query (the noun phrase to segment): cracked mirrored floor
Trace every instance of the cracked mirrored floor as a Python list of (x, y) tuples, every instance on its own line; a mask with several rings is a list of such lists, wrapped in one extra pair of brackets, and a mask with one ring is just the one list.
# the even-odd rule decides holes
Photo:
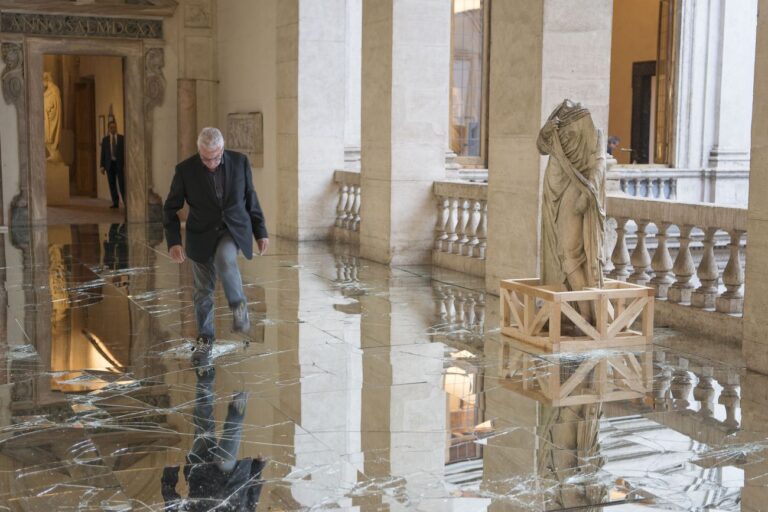
[(270, 256), (240, 262), (253, 324), (247, 337), (230, 333), (232, 316), (220, 291), (217, 295), (217, 339), (212, 367), (193, 369), (189, 340), (195, 338), (190, 267), (171, 263), (157, 226), (112, 225), (51, 226), (0, 235), (0, 301), (0, 332), (4, 337), (0, 352), (0, 510), (25, 511), (77, 510), (249, 510), (458, 511), (611, 510), (768, 510), (768, 377), (745, 372), (737, 349), (658, 328), (654, 346), (550, 355), (501, 337), (498, 328), (498, 298), (483, 293), (480, 279), (430, 267), (387, 267), (359, 259), (345, 247), (274, 240)]

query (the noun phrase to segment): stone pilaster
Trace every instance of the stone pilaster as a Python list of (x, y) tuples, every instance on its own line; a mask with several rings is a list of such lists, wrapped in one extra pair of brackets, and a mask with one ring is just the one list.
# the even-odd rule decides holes
[(277, 145), (278, 191), (281, 212), (278, 222), (278, 231), (281, 236), (298, 240), (324, 239), (331, 235), (335, 219), (335, 186), (333, 182), (333, 171), (344, 168), (345, 100), (345, 26), (346, 8), (344, 0), (281, 0), (277, 7)]
[[(762, 15), (758, 20), (757, 28), (754, 91), (754, 100), (752, 114), (751, 167), (756, 170), (749, 175), (749, 185), (748, 236), (746, 278), (742, 351), (748, 368), (768, 375), (768, 338), (764, 335), (768, 327), (768, 317), (764, 314), (768, 307), (768, 204), (764, 199), (768, 189), (768, 173), (762, 172), (768, 164), (768, 17)], [(768, 0), (760, 0), (759, 7), (764, 12), (768, 12)]]
[(361, 256), (381, 262), (397, 264), (423, 263), (430, 262), (434, 223), (434, 201), (431, 183), (445, 177), (445, 158), (448, 106), (451, 10), (451, 3), (443, 0), (364, 0), (363, 20), (362, 97), (362, 202), (360, 242)]

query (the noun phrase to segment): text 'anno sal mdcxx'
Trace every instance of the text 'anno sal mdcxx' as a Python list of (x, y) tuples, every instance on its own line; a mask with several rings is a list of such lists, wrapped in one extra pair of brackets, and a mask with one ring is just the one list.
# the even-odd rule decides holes
[(33, 35), (80, 36), (144, 39), (159, 39), (163, 38), (162, 21), (150, 19), (137, 19), (59, 15), (16, 13), (2, 12), (0, 16), (0, 30), (4, 33), (21, 33)]

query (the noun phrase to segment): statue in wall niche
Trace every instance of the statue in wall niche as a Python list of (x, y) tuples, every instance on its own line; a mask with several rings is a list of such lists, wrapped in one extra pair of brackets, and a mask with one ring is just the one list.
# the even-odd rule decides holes
[(54, 82), (50, 73), (46, 72), (43, 74), (44, 96), (44, 100), (45, 142), (48, 155), (47, 160), (54, 162), (58, 162), (62, 161), (62, 157), (59, 151), (59, 147), (61, 134), (61, 117), (62, 113), (61, 96), (60, 90)]
[[(540, 154), (550, 156), (544, 178), (542, 207), (541, 250), (541, 263), (542, 283), (546, 285), (561, 284), (571, 291), (603, 286), (603, 245), (605, 218), (604, 207), (605, 155), (606, 144), (603, 140), (603, 134), (596, 129), (588, 109), (566, 99), (554, 110), (540, 131), (537, 143)], [(591, 316), (588, 303), (579, 303), (582, 315), (589, 320)]]

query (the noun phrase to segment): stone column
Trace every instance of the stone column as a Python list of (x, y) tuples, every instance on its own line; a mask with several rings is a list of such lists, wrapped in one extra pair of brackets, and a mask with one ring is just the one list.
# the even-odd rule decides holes
[(346, 94), (345, 109), (346, 113), (344, 142), (345, 148), (345, 170), (360, 170), (361, 105), (362, 25), (362, 0), (346, 0), (346, 32), (345, 36), (346, 46)]
[(757, 13), (757, 0), (728, 0), (723, 2), (721, 14), (722, 18), (719, 73), (717, 79), (717, 97), (715, 109), (716, 123), (713, 145), (709, 157), (709, 166), (720, 170), (749, 169), (749, 155), (753, 92), (755, 53), (755, 36)]
[(608, 0), (587, 0), (580, 2), (561, 0), (538, 2), (527, 0), (507, 0), (491, 4), (491, 49), (489, 71), (489, 110), (488, 258), (486, 264), (486, 286), (489, 291), (497, 291), (499, 279), (534, 277), (538, 275), (540, 216), (539, 196), (546, 159), (539, 156), (536, 145), (539, 129), (553, 109), (565, 98), (579, 102), (590, 109), (596, 127), (605, 129), (607, 125), (609, 96), (612, 17), (612, 2)]
[(361, 256), (384, 263), (401, 264), (430, 262), (434, 221), (434, 201), (431, 183), (445, 177), (445, 163), (449, 78), (451, 3), (443, 0), (364, 0), (363, 21), (362, 106), (362, 202), (360, 244)]
[(280, 0), (277, 9), (277, 142), (278, 194), (282, 210), (278, 222), (278, 231), (281, 236), (297, 240), (311, 240), (329, 238), (335, 221), (336, 187), (333, 181), (333, 172), (344, 167), (345, 87), (345, 26), (346, 8), (344, 0)]
[[(768, 166), (768, 16), (758, 17), (757, 28), (754, 91), (754, 100), (752, 113), (751, 166), (757, 172), (751, 172), (749, 178), (749, 203), (747, 233), (748, 239), (746, 277), (742, 350), (748, 368), (768, 375), (768, 339), (765, 335), (768, 325), (768, 318), (765, 314), (768, 303), (768, 274), (765, 270), (768, 266), (768, 203), (764, 199), (768, 189), (768, 173), (760, 171)], [(759, 7), (764, 12), (768, 12), (768, 0), (760, 0)]]

